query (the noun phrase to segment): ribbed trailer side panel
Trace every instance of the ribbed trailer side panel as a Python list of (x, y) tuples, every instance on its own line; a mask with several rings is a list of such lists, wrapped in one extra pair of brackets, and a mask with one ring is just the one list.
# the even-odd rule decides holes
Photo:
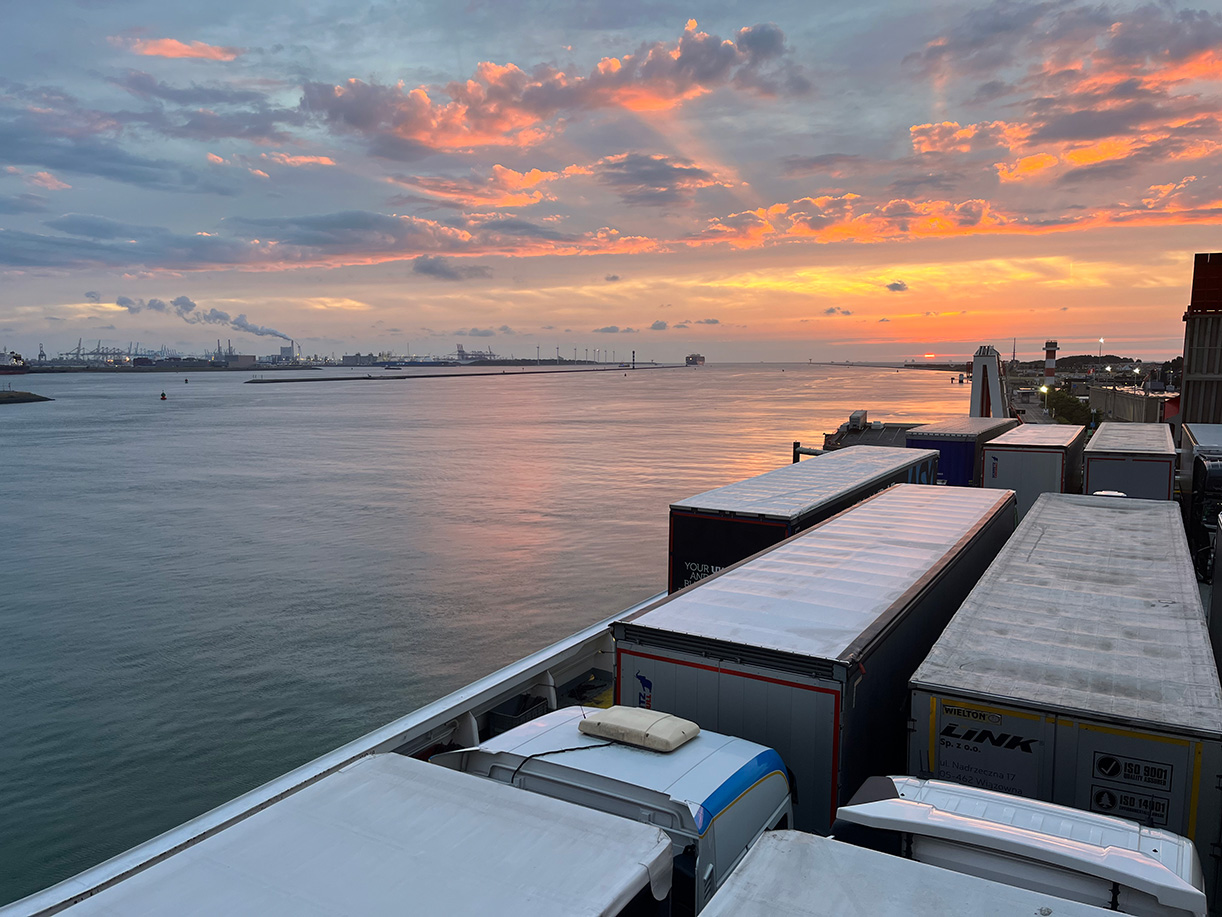
[(1193, 838), (1202, 857), (1211, 901), (1217, 891), (1222, 818), (1222, 693), (1178, 510), (1172, 502), (1047, 494), (1041, 497), (963, 605), (913, 677), (909, 772), (1137, 820)]
[(668, 591), (673, 593), (835, 515), (871, 495), (897, 483), (932, 484), (937, 480), (938, 452), (875, 446), (853, 446), (708, 491), (671, 505), (668, 571)]
[(789, 767), (795, 791), (795, 825), (805, 830), (828, 832), (836, 809), (866, 777), (904, 763), (906, 681), (955, 609), (1014, 529), (1014, 501), (1009, 492), (899, 484), (789, 540), (662, 601), (638, 615), (615, 624), (618, 702), (675, 713), (712, 730), (738, 736), (775, 748)]

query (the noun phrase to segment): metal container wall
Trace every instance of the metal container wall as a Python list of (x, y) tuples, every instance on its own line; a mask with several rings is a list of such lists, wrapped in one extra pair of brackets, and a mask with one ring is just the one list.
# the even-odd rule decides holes
[(1085, 427), (1066, 425), (1026, 424), (1005, 433), (984, 445), (982, 486), (1015, 490), (1019, 520), (1023, 518), (1041, 493), (1076, 493), (1081, 491)]
[(905, 756), (907, 680), (951, 615), (1014, 530), (1014, 498), (1010, 492), (900, 484), (874, 496), (803, 533), (613, 625), (616, 642), (617, 703), (666, 711), (693, 720), (705, 728), (755, 741), (778, 751), (790, 770), (795, 793), (795, 827), (827, 833), (838, 805), (849, 798), (865, 778), (903, 765)]
[(914, 428), (908, 431), (906, 437), (906, 447), (938, 449), (939, 453), (939, 474), (948, 484), (958, 486), (980, 486), (982, 472), (982, 452), (983, 444), (1016, 427), (1019, 421), (1009, 418), (960, 417)]
[(1194, 423), (1185, 423), (1182, 427), (1182, 452), (1181, 471), (1191, 472), (1196, 454), (1222, 455), (1222, 424)]
[(674, 503), (670, 509), (670, 541), (668, 565), (668, 592), (675, 592), (779, 542), (896, 483), (932, 484), (936, 481), (938, 456), (935, 451), (873, 446), (854, 446), (796, 463)]
[(1196, 843), (1206, 872), (1211, 901), (1217, 885), (1218, 846), (1222, 838), (1222, 693), (1178, 508), (1171, 502), (1044, 494), (966, 600), (913, 677), (909, 772), (1133, 819), (1185, 835)]
[(1117, 491), (1129, 497), (1156, 500), (1171, 500), (1174, 493), (1176, 454), (1169, 427), (1163, 424), (1136, 424), (1110, 422), (1102, 423), (1084, 450), (1084, 493), (1093, 494), (1102, 491)]

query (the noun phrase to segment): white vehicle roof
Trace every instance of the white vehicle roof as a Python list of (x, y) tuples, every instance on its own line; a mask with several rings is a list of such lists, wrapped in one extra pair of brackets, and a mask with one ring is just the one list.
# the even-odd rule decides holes
[(1005, 430), (1017, 425), (1017, 420), (1010, 418), (976, 417), (963, 415), (916, 427), (907, 431), (907, 439), (975, 439), (985, 434), (999, 430)]
[(537, 915), (603, 915), (616, 913), (648, 884), (659, 900), (670, 891), (671, 839), (659, 829), (389, 753), (369, 756), (246, 819), (76, 904), (75, 912), (88, 914), (263, 915), (373, 914), (378, 913)]
[(892, 475), (899, 470), (928, 460), (935, 451), (876, 446), (852, 446), (723, 486), (671, 504), (672, 509), (733, 514), (790, 521), (842, 497), (845, 492), (864, 487)]
[(730, 804), (763, 777), (774, 772), (787, 773), (778, 752), (754, 742), (705, 730), (669, 753), (653, 751), (581, 733), (578, 726), (583, 716), (599, 712), (596, 708), (568, 707), (540, 716), (481, 744), (477, 749), (450, 752), (435, 756), (434, 762), (460, 768), (463, 755), (473, 751), (484, 757), (481, 772), (489, 756), (511, 756), (515, 761), (530, 758), (549, 765), (601, 776), (634, 787), (640, 787), (666, 796), (689, 811), (698, 834)]
[(702, 912), (702, 917), (843, 917), (848, 914), (875, 917), (946, 917), (951, 914), (978, 917), (1101, 917), (1114, 912), (1036, 892), (1009, 886), (839, 842), (833, 839), (794, 831), (770, 831), (761, 836)]
[(1059, 447), (1067, 448), (1073, 445), (1084, 433), (1086, 427), (1061, 424), (1037, 424), (1031, 423), (1021, 425), (1004, 433), (985, 444), (985, 448), (1014, 447), (1054, 448)]
[(1170, 725), (1207, 738), (1222, 735), (1222, 693), (1177, 503), (1173, 502), (1048, 493), (1042, 495), (965, 600), (910, 682), (915, 687), (989, 698), (1036, 709), (1090, 715), (1166, 728)]
[(1102, 453), (1175, 455), (1175, 449), (1170, 429), (1166, 424), (1143, 423), (1105, 422), (1100, 424), (1094, 435), (1085, 447), (1085, 452), (1091, 454)]
[[(1207, 910), (1200, 860), (1191, 841), (1174, 833), (1141, 826), (1137, 822), (949, 782), (900, 776), (869, 780), (859, 794), (870, 800), (842, 806), (836, 818), (869, 827), (930, 837), (1014, 855), (1124, 885), (1154, 897), (1163, 905), (1203, 916)], [(888, 799), (883, 794), (889, 781), (894, 792)]]
[(858, 649), (865, 637), (905, 608), (908, 592), (932, 571), (948, 561), (964, 543), (1013, 500), (1012, 490), (901, 484), (892, 487), (748, 561), (701, 582), (698, 587), (674, 595), (622, 623), (822, 659), (839, 659)]

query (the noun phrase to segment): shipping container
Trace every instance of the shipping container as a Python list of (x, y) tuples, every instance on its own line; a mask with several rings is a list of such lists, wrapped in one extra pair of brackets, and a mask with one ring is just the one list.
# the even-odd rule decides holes
[(837, 808), (867, 776), (904, 768), (906, 682), (948, 620), (1012, 532), (1016, 521), (1012, 492), (899, 484), (786, 541), (615, 623), (617, 703), (659, 710), (695, 721), (703, 728), (746, 739), (777, 750), (791, 772), (796, 828), (827, 833)]
[(983, 444), (1016, 427), (1018, 423), (1017, 419), (962, 416), (910, 429), (905, 437), (907, 448), (936, 449), (939, 453), (939, 475), (947, 484), (961, 486), (979, 486), (981, 481)]
[(915, 917), (1101, 917), (1117, 913), (1113, 910), (1067, 900), (1048, 892), (1022, 889), (865, 849), (831, 839), (794, 831), (768, 832), (747, 855), (703, 913), (708, 917)]
[(1196, 844), (1205, 868), (1206, 890), (1214, 900), (1222, 819), (1222, 692), (1178, 509), (1172, 502), (1093, 496), (1044, 494), (965, 601), (912, 679), (909, 773), (1005, 792), (1129, 819), (1187, 836)]
[(1129, 497), (1158, 500), (1172, 500), (1176, 465), (1176, 453), (1169, 427), (1163, 424), (1105, 422), (1101, 424), (1084, 450), (1084, 493), (1093, 494), (1106, 491), (1122, 493)]
[(982, 486), (1015, 490), (1019, 517), (1021, 521), (1041, 493), (1081, 493), (1085, 427), (1059, 424), (1024, 424), (997, 437), (984, 445)]
[(855, 445), (699, 494), (671, 505), (668, 589), (673, 593), (840, 512), (868, 496), (896, 483), (935, 484), (938, 455), (934, 451)]

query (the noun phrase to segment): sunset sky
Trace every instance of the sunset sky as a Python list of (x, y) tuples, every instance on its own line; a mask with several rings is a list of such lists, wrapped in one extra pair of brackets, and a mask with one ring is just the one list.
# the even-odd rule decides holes
[(1051, 336), (1066, 354), (1103, 350), (1156, 360), (1180, 353), (1193, 252), (1222, 250), (1222, 13), (1171, 3), (751, 2), (372, 2), (210, 0), (209, 4), (81, 0), (6, 6), (0, 44), (0, 345), (27, 354), (133, 342), (195, 353), (228, 338), (241, 353), (271, 354), (291, 336), (305, 353), (494, 351), (505, 356), (604, 351), (667, 362), (699, 350), (711, 361), (963, 357), (985, 342), (1032, 360)]

